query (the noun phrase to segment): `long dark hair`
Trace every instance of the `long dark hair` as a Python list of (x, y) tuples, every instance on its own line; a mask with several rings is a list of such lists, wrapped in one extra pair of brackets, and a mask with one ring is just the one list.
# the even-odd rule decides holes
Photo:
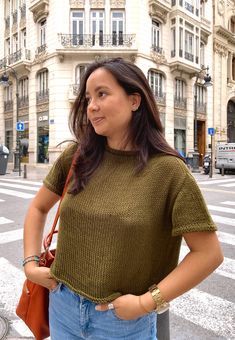
[(71, 131), (80, 144), (79, 149), (75, 155), (74, 170), (74, 183), (70, 193), (75, 194), (83, 190), (85, 186), (101, 162), (103, 158), (106, 142), (106, 137), (97, 134), (87, 118), (87, 104), (85, 96), (87, 80), (92, 73), (99, 68), (103, 68), (111, 73), (118, 83), (125, 91), (128, 95), (139, 93), (141, 97), (141, 102), (137, 111), (133, 112), (132, 118), (130, 125), (128, 139), (132, 143), (133, 147), (137, 152), (137, 160), (136, 173), (143, 169), (151, 155), (161, 153), (176, 156), (181, 158), (177, 151), (170, 147), (163, 135), (163, 128), (160, 119), (159, 113), (153, 93), (145, 76), (141, 70), (134, 64), (121, 58), (115, 58), (95, 62), (89, 65), (85, 73), (81, 83), (78, 95), (71, 110), (69, 120), (69, 126)]

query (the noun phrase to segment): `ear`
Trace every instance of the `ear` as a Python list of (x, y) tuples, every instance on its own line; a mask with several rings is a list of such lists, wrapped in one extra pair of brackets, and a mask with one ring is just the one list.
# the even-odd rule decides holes
[(141, 95), (138, 93), (134, 93), (130, 95), (131, 104), (131, 108), (133, 112), (134, 111), (138, 110), (139, 107), (141, 102)]

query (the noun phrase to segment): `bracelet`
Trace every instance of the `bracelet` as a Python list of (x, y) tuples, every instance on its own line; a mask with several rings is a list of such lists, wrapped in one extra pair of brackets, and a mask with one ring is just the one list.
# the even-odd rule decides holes
[(143, 304), (141, 300), (141, 296), (139, 296), (139, 303), (142, 308), (146, 313), (150, 313), (152, 311), (148, 311)]
[(31, 255), (33, 256), (29, 256), (24, 259), (22, 265), (25, 266), (28, 262), (32, 262), (33, 261), (39, 263), (40, 259), (39, 256), (35, 255)]

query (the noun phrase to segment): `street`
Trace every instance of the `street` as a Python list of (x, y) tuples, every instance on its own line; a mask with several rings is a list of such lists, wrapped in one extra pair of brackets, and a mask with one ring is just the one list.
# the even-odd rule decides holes
[[(235, 174), (222, 176), (215, 174), (212, 179), (203, 174), (194, 174), (206, 200), (210, 212), (218, 227), (218, 235), (225, 257), (223, 264), (208, 278), (202, 283), (181, 297), (171, 302), (170, 320), (171, 340), (194, 340), (235, 339), (235, 228)], [(20, 295), (24, 278), (22, 267), (23, 249), (22, 241), (23, 235), (23, 220), (29, 203), (41, 185), (41, 181), (32, 179), (25, 179), (7, 174), (0, 177), (0, 265), (1, 269), (0, 282), (0, 316), (10, 321), (7, 339), (15, 339), (32, 336), (15, 314), (15, 307)], [(181, 249), (181, 259), (189, 251), (183, 242)], [(53, 217), (55, 207), (48, 217), (47, 226), (48, 230)], [(0, 323), (0, 330), (3, 328)], [(2, 335), (0, 331), (0, 340)]]

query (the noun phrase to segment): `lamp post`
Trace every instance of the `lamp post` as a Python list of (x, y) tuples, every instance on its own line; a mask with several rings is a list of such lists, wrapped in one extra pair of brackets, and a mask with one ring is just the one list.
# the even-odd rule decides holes
[(197, 89), (198, 91), (197, 87), (198, 81), (202, 73), (202, 72), (206, 71), (206, 75), (204, 75), (203, 80), (204, 78), (204, 82), (203, 86), (206, 87), (208, 87), (212, 85), (211, 81), (211, 77), (208, 72), (209, 72), (209, 67), (202, 67), (200, 71), (196, 74), (196, 79), (194, 85), (194, 148), (193, 157), (192, 172), (200, 172), (199, 167), (199, 155), (197, 137), (198, 133), (197, 128), (197, 96), (198, 98)]
[[(21, 176), (21, 164), (20, 149), (20, 145), (19, 132), (20, 131), (16, 130), (16, 147), (14, 153), (14, 165), (13, 172), (19, 172), (19, 176)], [(19, 118), (19, 80), (17, 72), (11, 66), (5, 65), (4, 64), (5, 69), (10, 69), (13, 74), (16, 81), (16, 122), (18, 122)], [(2, 84), (4, 86), (9, 86), (9, 77), (5, 72), (0, 79), (0, 84)]]

